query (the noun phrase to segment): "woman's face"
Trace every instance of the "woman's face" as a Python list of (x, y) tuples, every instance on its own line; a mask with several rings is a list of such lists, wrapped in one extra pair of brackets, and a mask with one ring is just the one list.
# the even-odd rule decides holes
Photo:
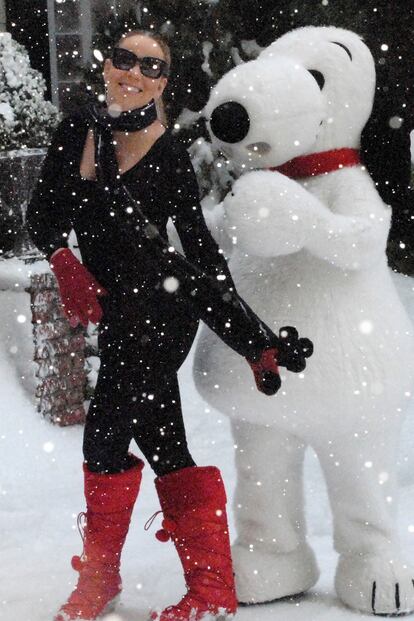
[[(111, 59), (105, 59), (103, 75), (107, 91), (106, 98), (107, 106), (115, 105), (119, 110), (124, 111), (144, 106), (153, 99), (156, 100), (160, 97), (167, 83), (167, 79), (164, 75), (156, 79), (147, 77), (142, 74), (138, 63), (131, 70), (121, 70), (114, 67)], [(163, 52), (159, 44), (150, 37), (143, 35), (133, 35), (121, 41), (118, 46), (129, 50), (139, 57), (149, 56), (161, 59), (166, 60)]]

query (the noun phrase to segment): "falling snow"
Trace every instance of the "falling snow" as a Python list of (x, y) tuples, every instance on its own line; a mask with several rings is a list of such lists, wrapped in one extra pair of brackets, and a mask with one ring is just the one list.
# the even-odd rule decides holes
[[(0, 527), (3, 537), (0, 545), (2, 597), (1, 612), (5, 619), (24, 619), (28, 621), (41, 621), (52, 618), (56, 609), (67, 595), (68, 588), (76, 577), (69, 563), (72, 555), (81, 551), (81, 543), (76, 526), (76, 514), (83, 509), (81, 465), (82, 428), (78, 427), (65, 429), (54, 427), (40, 419), (35, 411), (30, 383), (35, 381), (30, 370), (31, 323), (27, 321), (19, 326), (19, 333), (13, 335), (13, 346), (17, 350), (11, 357), (9, 340), (16, 314), (28, 316), (27, 296), (24, 292), (25, 281), (15, 260), (14, 268), (4, 272), (4, 281), (14, 280), (18, 272), (22, 288), (21, 292), (0, 291), (0, 310), (2, 321), (0, 328), (0, 387), (3, 397), (0, 415), (0, 443), (3, 465), (0, 481), (1, 506), (0, 511)], [(123, 556), (123, 572), (124, 590), (121, 603), (116, 613), (122, 621), (134, 621), (145, 618), (150, 607), (171, 604), (184, 590), (178, 562), (172, 548), (157, 543), (152, 530), (146, 533), (143, 528), (145, 522), (158, 508), (151, 469), (148, 465), (144, 470), (144, 481)], [(271, 621), (275, 619), (349, 621), (368, 618), (340, 607), (334, 593), (332, 580), (336, 557), (332, 549), (330, 512), (321, 472), (314, 454), (309, 453), (306, 462), (307, 483), (306, 490), (309, 520), (310, 542), (316, 551), (322, 574), (317, 586), (305, 597), (255, 609), (241, 609), (238, 614), (239, 621)], [(194, 387), (192, 377), (192, 357), (191, 353), (180, 372), (181, 394), (191, 448), (198, 463), (205, 465), (213, 463), (222, 469), (229, 497), (231, 536), (235, 536), (232, 502), (235, 474), (233, 456), (236, 449), (230, 433), (229, 422), (202, 401)], [(414, 457), (414, 406), (405, 426), (399, 460), (399, 478), (403, 487), (400, 503), (400, 534), (409, 557), (414, 555)], [(414, 298), (409, 281), (400, 276), (393, 276), (411, 314), (414, 319)], [(385, 486), (388, 474), (381, 471), (377, 484)], [(22, 384), (23, 368), (28, 376)], [(220, 419), (220, 434), (216, 433)], [(0, 271), (0, 290), (3, 281)]]
[[(0, 271), (0, 381), (3, 399), (0, 414), (0, 444), (4, 464), (0, 478), (0, 528), (2, 533), (0, 582), (4, 593), (0, 602), (0, 617), (30, 621), (48, 620), (65, 597), (75, 578), (70, 566), (71, 555), (81, 549), (76, 524), (76, 515), (83, 507), (81, 469), (82, 428), (61, 429), (50, 426), (37, 416), (33, 399), (34, 376), (31, 361), (31, 333), (30, 312), (23, 282), (12, 283), (14, 290), (10, 293), (10, 275), (3, 277)], [(158, 507), (154, 492), (152, 468), (146, 466), (144, 480), (123, 559), (124, 594), (119, 611), (105, 616), (103, 621), (131, 621), (146, 617), (150, 607), (174, 602), (184, 589), (176, 557), (166, 546), (159, 546), (151, 533), (144, 533), (143, 523)], [(367, 617), (341, 607), (334, 593), (332, 581), (336, 558), (331, 546), (332, 532), (328, 502), (320, 469), (313, 453), (308, 453), (306, 463), (310, 542), (316, 552), (323, 573), (318, 584), (307, 596), (258, 608), (240, 610), (237, 617), (241, 621), (268, 621), (272, 619), (350, 621)], [(192, 359), (191, 353), (180, 371), (182, 400), (192, 452), (200, 465), (214, 463), (220, 467), (227, 483), (231, 535), (235, 536), (234, 511), (231, 504), (236, 474), (233, 460), (234, 450), (244, 451), (233, 444), (228, 420), (220, 418), (218, 412), (206, 406), (195, 389), (191, 375)], [(6, 84), (15, 94), (8, 102), (0, 84), (0, 135), (12, 136), (18, 146), (30, 144), (26, 129), (17, 137), (21, 113), (18, 94), (26, 89), (32, 93), (34, 108), (37, 100), (41, 128), (51, 128), (57, 119), (56, 110), (43, 100), (44, 83), (28, 69), (23, 72), (16, 51), (24, 55), (23, 49), (13, 46), (8, 36), (0, 33), (0, 64), (4, 62)], [(399, 460), (399, 476), (403, 490), (399, 521), (400, 532), (408, 557), (414, 555), (414, 526), (411, 522), (414, 510), (414, 406), (410, 404), (410, 413), (405, 426)], [(229, 184), (231, 165), (224, 159), (217, 159), (209, 144), (200, 138), (191, 148), (196, 170), (215, 161), (214, 172), (222, 188)], [(413, 293), (407, 280), (394, 275), (395, 281), (406, 302), (410, 315), (414, 321)], [(199, 120), (200, 112), (184, 109), (174, 126), (175, 130), (186, 129)], [(364, 382), (353, 393), (357, 400), (363, 388), (379, 396), (387, 387), (380, 382)], [(202, 47), (204, 59), (202, 70), (211, 77), (210, 56), (213, 45), (206, 40)], [(360, 321), (354, 328), (364, 335), (370, 335), (376, 327), (369, 318)], [(95, 384), (100, 360), (92, 355), (88, 360), (90, 382)], [(242, 42), (243, 51), (253, 57), (261, 50), (255, 41)], [(164, 289), (171, 294), (181, 285), (176, 278), (170, 277), (163, 281)], [(389, 118), (389, 128), (398, 129), (403, 125), (403, 117), (395, 115)], [(36, 144), (47, 144), (49, 134), (37, 129)], [(378, 485), (386, 485), (390, 475), (385, 471), (378, 474)], [(242, 62), (238, 48), (232, 47), (231, 54), (236, 65)], [(260, 206), (257, 216), (268, 219), (269, 209)], [(99, 63), (103, 61), (102, 52), (96, 48), (92, 54)], [(115, 117), (119, 116), (120, 108), (113, 105), (108, 112)], [(368, 460), (363, 464), (365, 469), (372, 470), (375, 462)], [(265, 489), (266, 481), (253, 481), (253, 485)], [(380, 49), (386, 55), (390, 45), (382, 43)], [(332, 452), (331, 457), (336, 467), (341, 466)], [(207, 4), (215, 5), (220, 0), (203, 0)], [(144, 397), (152, 401), (156, 395), (144, 393)], [(146, 14), (148, 10), (140, 1), (139, 8)], [(321, 0), (322, 6), (329, 6), (329, 0)], [(394, 499), (388, 495), (387, 500), (391, 505)], [(57, 4), (64, 4), (66, 0), (55, 0)], [(398, 247), (405, 249), (405, 243), (401, 241)], [(411, 400), (411, 393), (405, 392), (405, 397)], [(152, 459), (155, 463), (160, 458), (155, 454)], [(414, 162), (414, 130), (412, 152)]]

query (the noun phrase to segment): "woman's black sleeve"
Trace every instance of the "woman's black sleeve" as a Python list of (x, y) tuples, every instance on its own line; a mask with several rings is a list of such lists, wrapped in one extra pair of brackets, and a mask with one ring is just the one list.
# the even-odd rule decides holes
[(184, 147), (178, 145), (171, 161), (171, 178), (173, 211), (172, 220), (180, 239), (186, 258), (197, 266), (205, 273), (213, 277), (226, 288), (236, 288), (224, 256), (209, 230), (205, 221), (200, 203), (198, 184), (189, 154)]
[(64, 191), (65, 183), (65, 175), (68, 169), (68, 152), (72, 134), (73, 141), (73, 123), (69, 116), (60, 123), (55, 131), (46, 155), (35, 187), (27, 209), (27, 228), (34, 245), (49, 258), (55, 250), (62, 247), (67, 247), (68, 236), (72, 228), (70, 216), (70, 207), (68, 194)]

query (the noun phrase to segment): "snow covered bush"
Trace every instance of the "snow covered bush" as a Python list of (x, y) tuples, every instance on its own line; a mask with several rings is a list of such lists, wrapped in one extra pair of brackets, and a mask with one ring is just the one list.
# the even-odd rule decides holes
[(12, 39), (11, 34), (3, 31), (0, 35), (0, 151), (23, 148), (45, 146), (49, 144), (51, 133), (58, 123), (59, 119), (59, 113), (56, 107), (43, 97), (47, 86), (41, 73), (31, 67), (28, 53), (24, 47)]

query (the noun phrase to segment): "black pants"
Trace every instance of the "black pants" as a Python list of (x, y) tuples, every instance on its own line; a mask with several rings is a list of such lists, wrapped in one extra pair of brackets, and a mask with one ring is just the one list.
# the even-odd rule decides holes
[(134, 295), (112, 295), (100, 299), (104, 313), (99, 332), (99, 346), (101, 350), (101, 367), (95, 393), (87, 418), (84, 445), (84, 457), (92, 471), (114, 473), (126, 468), (130, 462), (127, 449), (133, 437), (158, 476), (194, 464), (187, 447), (176, 373), (190, 350), (200, 319), (204, 320), (225, 343), (250, 360), (272, 342), (273, 333), (236, 294), (220, 288), (212, 279), (200, 274), (178, 254), (164, 256), (160, 250), (162, 280), (172, 273), (180, 284), (176, 292), (167, 292), (164, 287), (141, 289), (135, 300)]
[(162, 292), (144, 304), (131, 306), (130, 302), (109, 297), (101, 299), (104, 315), (99, 328), (98, 344), (100, 349), (101, 365), (95, 390), (86, 419), (83, 449), (85, 461), (91, 471), (102, 473), (116, 473), (129, 468), (133, 463), (128, 452), (130, 441), (134, 440), (158, 477), (178, 469), (195, 465), (188, 448), (182, 414), (177, 372), (187, 355), (196, 334), (198, 321), (193, 319), (179, 300), (168, 294)]
[(179, 389), (176, 375), (164, 378), (158, 386), (143, 383), (135, 393), (124, 394), (122, 399), (114, 400), (110, 369), (101, 369), (95, 394), (90, 406), (85, 427), (83, 451), (85, 459), (91, 471), (103, 473), (117, 473), (129, 468), (134, 464), (127, 450), (133, 438), (139, 449), (158, 476), (195, 464), (188, 450), (184, 425), (182, 416)]

